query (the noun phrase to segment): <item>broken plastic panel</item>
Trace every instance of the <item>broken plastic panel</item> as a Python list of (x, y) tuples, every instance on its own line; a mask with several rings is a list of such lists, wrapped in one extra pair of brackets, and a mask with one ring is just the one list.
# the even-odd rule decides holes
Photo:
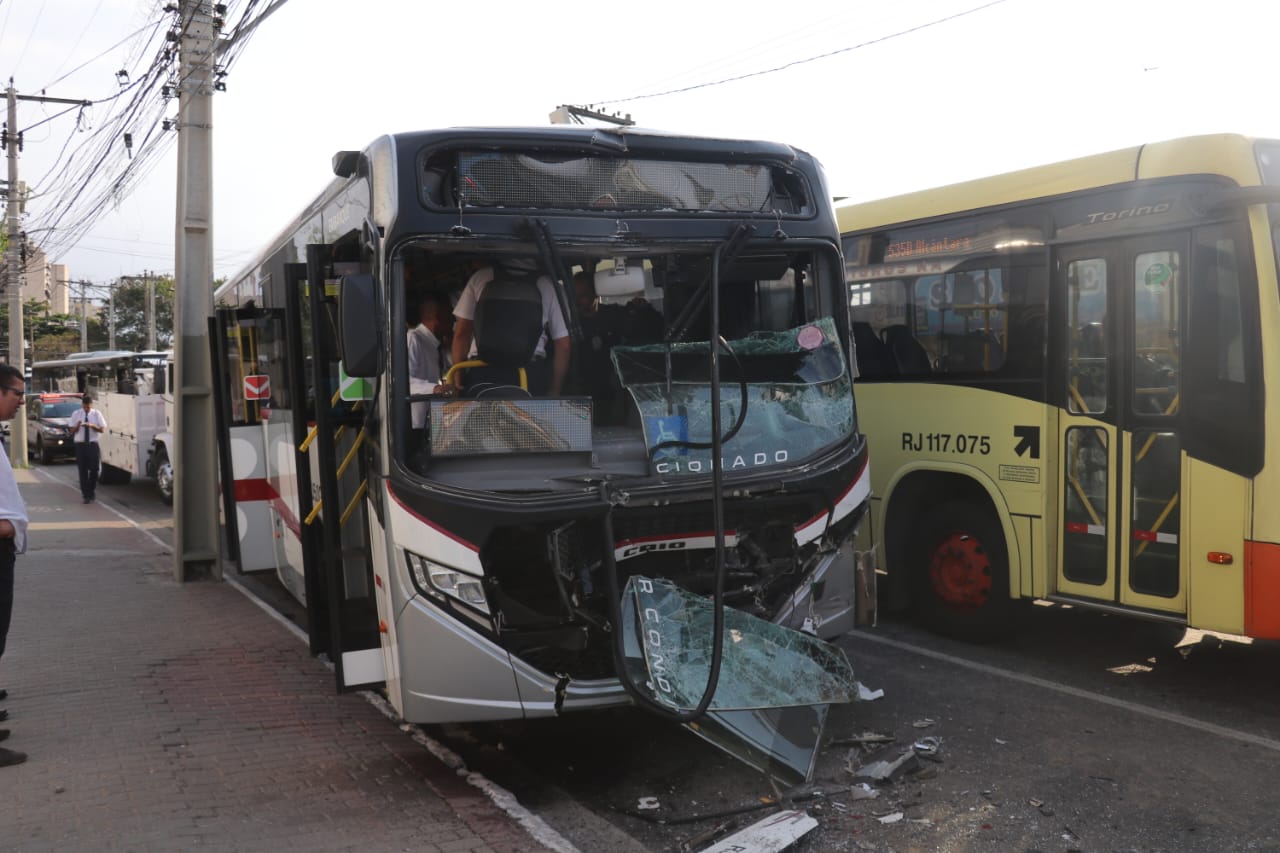
[[(841, 648), (728, 607), (724, 608), (724, 641), (718, 685), (709, 709), (718, 711), (778, 708), (848, 702), (857, 698), (857, 686), (852, 668)], [(624, 589), (622, 607), (627, 626), (624, 647), (626, 662), (633, 682), (659, 703), (679, 712), (697, 708), (709, 678), (713, 646), (714, 602), (680, 588), (669, 581), (632, 576)]]
[[(733, 354), (721, 353), (721, 419), (724, 432), (736, 423), (744, 404), (740, 381), (746, 379), (746, 416), (741, 429), (723, 444), (723, 467), (729, 471), (798, 461), (847, 436), (855, 427), (849, 370), (832, 319), (824, 318), (783, 332), (760, 332), (728, 342)], [(708, 342), (692, 342), (611, 348), (615, 371), (639, 409), (647, 446), (652, 450), (666, 441), (709, 442), (711, 437), (711, 396)], [(669, 445), (654, 453), (655, 466), (661, 474), (710, 474), (710, 450)]]

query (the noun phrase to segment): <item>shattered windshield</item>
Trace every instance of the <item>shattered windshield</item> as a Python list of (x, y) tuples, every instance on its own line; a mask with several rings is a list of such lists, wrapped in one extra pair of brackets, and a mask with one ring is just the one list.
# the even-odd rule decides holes
[(764, 212), (773, 209), (773, 168), (757, 164), (682, 162), (606, 156), (564, 157), (488, 151), (460, 153), (458, 162), (459, 192), (462, 202), (468, 207), (533, 207), (550, 209), (724, 211)]
[[(722, 664), (711, 710), (745, 710), (849, 702), (858, 696), (853, 670), (841, 649), (814, 637), (726, 607)], [(634, 683), (647, 688), (655, 701), (679, 711), (696, 708), (708, 682), (712, 652), (714, 609), (712, 601), (682, 589), (668, 581), (635, 576), (629, 579), (623, 594), (624, 612), (632, 625), (625, 638), (627, 663)]]
[[(746, 409), (741, 428), (723, 444), (723, 468), (735, 470), (793, 462), (806, 457), (850, 434), (855, 429), (850, 377), (833, 320), (827, 317), (781, 332), (759, 332), (731, 342), (721, 356), (721, 429), (727, 435)], [(612, 358), (617, 375), (639, 409), (645, 439), (658, 474), (696, 474), (711, 472), (711, 450), (691, 445), (710, 443), (712, 410), (708, 342), (613, 347)]]

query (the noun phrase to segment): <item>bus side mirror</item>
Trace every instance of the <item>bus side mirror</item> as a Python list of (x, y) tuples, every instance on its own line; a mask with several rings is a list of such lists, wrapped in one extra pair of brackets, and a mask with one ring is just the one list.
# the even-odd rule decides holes
[(376, 280), (372, 274), (345, 275), (341, 278), (339, 304), (340, 353), (344, 369), (348, 376), (366, 378), (376, 377), (380, 372), (379, 358), (381, 349), (379, 340), (376, 298)]

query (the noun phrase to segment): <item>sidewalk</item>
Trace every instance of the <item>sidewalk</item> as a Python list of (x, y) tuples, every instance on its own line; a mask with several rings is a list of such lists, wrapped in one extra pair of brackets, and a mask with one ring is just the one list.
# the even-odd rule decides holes
[(83, 505), (76, 490), (32, 471), (18, 471), (19, 484), (32, 519), (29, 552), (18, 557), (13, 621), (0, 674), (12, 737), (2, 745), (29, 754), (26, 764), (0, 769), (0, 849), (21, 851), (182, 850), (536, 851), (572, 848), (532, 814), (513, 817), (434, 757), (361, 696), (335, 694), (332, 672), (307, 654), (306, 645), (231, 585), (217, 582), (175, 583), (171, 552), (102, 504)]

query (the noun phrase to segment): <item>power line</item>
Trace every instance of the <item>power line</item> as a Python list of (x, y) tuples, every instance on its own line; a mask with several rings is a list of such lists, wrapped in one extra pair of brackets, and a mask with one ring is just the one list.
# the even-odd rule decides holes
[(778, 72), (880, 43), (958, 19), (1005, 2), (1007, 0), (991, 0), (991, 2), (945, 17), (889, 34), (857, 44), (814, 56), (792, 61), (772, 68), (746, 73), (717, 80), (663, 91), (617, 99), (601, 99), (589, 103), (614, 105), (633, 101), (683, 93)]
[(149, 28), (153, 28), (158, 25), (156, 22), (151, 22), (124, 37), (118, 42), (109, 47), (102, 52), (77, 66), (50, 83), (40, 88), (47, 89), (63, 81), (68, 77), (84, 68), (88, 65), (100, 59), (126, 42)]

